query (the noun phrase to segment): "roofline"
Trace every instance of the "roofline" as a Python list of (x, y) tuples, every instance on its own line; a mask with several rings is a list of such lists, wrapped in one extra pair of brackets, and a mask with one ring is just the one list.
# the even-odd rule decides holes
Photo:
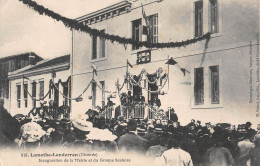
[(36, 70), (21, 72), (22, 73), (12, 74), (13, 73), (8, 74), (8, 79), (13, 80), (23, 78), (24, 76), (27, 77), (39, 75), (55, 72), (67, 70), (70, 68), (70, 62), (65, 62), (67, 63), (63, 63), (58, 65), (52, 66), (45, 68), (40, 68)]
[(132, 3), (129, 2), (125, 0), (120, 2), (119, 2), (104, 8), (98, 10), (87, 14), (76, 18), (77, 21), (82, 21), (86, 19), (91, 19), (89, 18), (100, 16), (98, 15), (102, 16), (101, 15), (110, 11), (114, 11), (114, 10), (122, 7), (126, 7), (132, 4)]
[(0, 58), (0, 62), (2, 60), (9, 59), (10, 58), (19, 56), (29, 54), (29, 55), (32, 54), (38, 57), (43, 60), (44, 59), (35, 53), (33, 52), (26, 52), (24, 53), (23, 53), (12, 55), (7, 56)]
[(27, 70), (31, 68), (41, 64), (49, 61), (51, 59), (45, 59), (41, 61), (40, 61), (34, 65), (29, 65), (17, 70), (13, 71), (14, 72), (9, 72), (8, 75), (18, 74), (19, 73), (25, 71), (23, 70)]

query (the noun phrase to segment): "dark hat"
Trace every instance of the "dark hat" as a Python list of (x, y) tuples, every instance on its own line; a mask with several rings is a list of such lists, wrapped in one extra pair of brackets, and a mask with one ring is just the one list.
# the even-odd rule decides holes
[(129, 131), (133, 131), (136, 130), (137, 126), (137, 121), (133, 119), (130, 119), (128, 123), (127, 122), (127, 127)]
[(251, 126), (253, 124), (250, 122), (246, 122), (246, 126)]

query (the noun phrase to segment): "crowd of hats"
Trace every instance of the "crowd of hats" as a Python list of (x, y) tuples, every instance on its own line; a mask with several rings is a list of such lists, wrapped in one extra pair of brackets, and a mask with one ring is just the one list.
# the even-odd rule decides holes
[(120, 138), (134, 134), (147, 140), (148, 145), (143, 149), (144, 154), (149, 152), (149, 147), (162, 146), (166, 149), (182, 147), (181, 148), (190, 154), (194, 165), (198, 164), (201, 158), (206, 151), (214, 146), (227, 148), (231, 153), (234, 158), (238, 158), (239, 154), (237, 149), (239, 141), (250, 140), (256, 146), (260, 146), (260, 125), (258, 125), (257, 131), (250, 127), (253, 125), (249, 122), (237, 126), (237, 127), (228, 123), (221, 123), (213, 125), (209, 122), (202, 125), (200, 120), (195, 121), (193, 118), (190, 123), (182, 127), (179, 122), (175, 121), (158, 119), (130, 119), (126, 120), (122, 115), (115, 119), (109, 119), (99, 118), (95, 116), (91, 117), (87, 114), (77, 116), (70, 119), (66, 119), (54, 120), (45, 118), (41, 119), (30, 119), (20, 114), (10, 117), (17, 119), (19, 123), (20, 134), (14, 142), (17, 143), (17, 148), (28, 149), (32, 148), (53, 147), (70, 148), (81, 148), (84, 150), (92, 152), (94, 151), (111, 152), (121, 152), (120, 145)]
[[(180, 126), (179, 122), (174, 122), (166, 120), (156, 120), (140, 119), (127, 121), (121, 116), (116, 119), (105, 119), (91, 118), (86, 114), (75, 118), (71, 120), (67, 119), (55, 120), (44, 119), (34, 122), (20, 114), (13, 117), (15, 117), (21, 123), (20, 136), (20, 142), (19, 146), (25, 148), (29, 144), (36, 142), (37, 147), (41, 145), (43, 146), (47, 145), (70, 146), (81, 144), (85, 144), (90, 141), (113, 142), (117, 140), (117, 138), (127, 133), (127, 132), (136, 130), (139, 135), (149, 140), (150, 146), (156, 145), (158, 142), (158, 138), (162, 137), (169, 138), (175, 135), (183, 138), (183, 140), (190, 139), (198, 142), (196, 144), (203, 144), (203, 147), (209, 147), (216, 142), (223, 142), (230, 148), (234, 142), (237, 142), (246, 137), (251, 138), (256, 134), (256, 131), (250, 128), (251, 124), (250, 122), (235, 128), (229, 124), (218, 124), (214, 126), (207, 122), (204, 127), (199, 120), (196, 123), (194, 119), (187, 126)], [(154, 133), (153, 138), (147, 137), (147, 135), (151, 135), (151, 133)], [(136, 126), (132, 125), (136, 123)]]

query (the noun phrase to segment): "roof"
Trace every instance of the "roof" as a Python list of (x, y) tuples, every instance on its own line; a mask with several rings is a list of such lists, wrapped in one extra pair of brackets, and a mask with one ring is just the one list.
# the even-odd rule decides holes
[(33, 52), (25, 52), (27, 53), (22, 53), (13, 55), (7, 56), (0, 58), (0, 61), (9, 60), (10, 59), (14, 59), (26, 57), (30, 55), (34, 55), (37, 59), (38, 57), (38, 61), (42, 60), (44, 59)]
[[(92, 19), (96, 19), (96, 21), (100, 21), (105, 20), (111, 18), (112, 18), (121, 14), (125, 13), (129, 11), (132, 3), (128, 2), (130, 1), (123, 0), (119, 2), (109, 6), (93, 12), (87, 14), (76, 18), (76, 20), (81, 22), (82, 21), (86, 21), (87, 24), (92, 24)], [(118, 9), (118, 13), (117, 11)]]
[(70, 62), (70, 55), (65, 55), (63, 56), (58, 57), (48, 60), (47, 60), (41, 63), (38, 63), (30, 68), (29, 68), (26, 70), (23, 71), (34, 70), (47, 67), (54, 66), (61, 64), (68, 63)]
[(13, 79), (20, 78), (24, 76), (28, 77), (34, 75), (39, 75), (56, 71), (68, 70), (70, 66), (70, 55), (66, 55), (58, 57), (51, 59), (49, 59), (41, 61), (34, 65), (30, 65), (15, 71), (11, 72), (8, 73), (8, 77), (9, 79)]

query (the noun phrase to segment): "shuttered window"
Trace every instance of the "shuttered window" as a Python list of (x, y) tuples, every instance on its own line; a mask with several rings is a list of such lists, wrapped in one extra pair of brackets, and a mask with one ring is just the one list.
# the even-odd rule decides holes
[(204, 104), (204, 72), (203, 68), (195, 68), (194, 71), (195, 76), (194, 77), (195, 81), (194, 79), (194, 91), (195, 105), (199, 105)]
[(28, 106), (28, 84), (24, 84), (23, 87), (24, 85), (24, 103), (26, 109)]
[(219, 104), (219, 67), (217, 66), (210, 66), (209, 69), (210, 69), (210, 73), (211, 79), (210, 78), (211, 84), (211, 103), (214, 104)]
[(35, 101), (36, 97), (36, 82), (33, 82), (32, 85), (32, 95), (33, 99), (32, 102), (32, 106), (35, 107), (36, 105), (36, 99)]
[[(141, 41), (141, 34), (142, 36), (141, 29), (142, 29), (141, 26), (141, 19), (136, 20), (132, 21), (132, 39), (134, 39), (136, 41)], [(134, 45), (133, 45), (132, 49), (134, 50), (139, 49), (139, 47)]]
[(92, 60), (97, 59), (97, 36), (93, 36), (92, 39)]
[(195, 37), (197, 37), (202, 36), (203, 32), (203, 2), (204, 1), (200, 0), (196, 2), (195, 3)]
[[(100, 43), (99, 48), (100, 46), (99, 53), (99, 57), (101, 58), (105, 57), (105, 39), (101, 37), (100, 36), (100, 40), (99, 45)], [(102, 30), (100, 31), (105, 33), (105, 30)]]
[(148, 37), (148, 41), (152, 43), (157, 43), (158, 41), (158, 14), (154, 14), (156, 15), (149, 16), (149, 22), (150, 26), (149, 24), (150, 29), (149, 31), (150, 33)]
[(17, 108), (21, 108), (21, 99), (20, 101), (21, 97), (21, 85), (17, 85)]
[(40, 98), (43, 98), (44, 96), (44, 81), (39, 81), (40, 89)]
[(210, 14), (209, 12), (210, 16), (210, 29), (212, 33), (217, 33), (218, 31), (218, 1), (216, 0), (210, 0)]

